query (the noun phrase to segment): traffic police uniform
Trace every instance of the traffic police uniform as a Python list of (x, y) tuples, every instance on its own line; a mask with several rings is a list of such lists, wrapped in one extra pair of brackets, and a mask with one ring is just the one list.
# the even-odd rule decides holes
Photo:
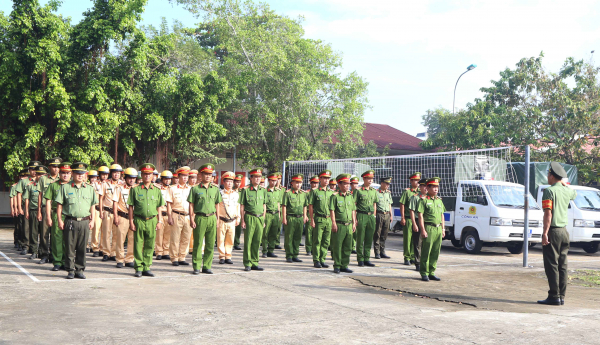
[[(356, 236), (356, 246), (358, 266), (375, 266), (369, 260), (376, 222), (375, 215), (375, 204), (378, 198), (377, 194), (377, 190), (371, 187), (367, 188), (363, 185), (362, 187), (355, 190), (352, 195), (356, 204), (357, 217)], [(374, 170), (369, 170), (360, 175), (364, 178), (374, 178)]]
[[(98, 214), (97, 219), (100, 223), (96, 225), (97, 230), (93, 228), (93, 232), (97, 232), (98, 250), (98, 256), (110, 255), (110, 248), (105, 248), (104, 245), (110, 245), (111, 241), (104, 241), (103, 221), (100, 217), (104, 217), (104, 210), (103, 205), (99, 203), (96, 208)], [(97, 181), (98, 185), (95, 188), (99, 199), (101, 202), (101, 198), (103, 191), (104, 181), (107, 181), (111, 170), (106, 166), (100, 166), (97, 171), (99, 175), (99, 179)], [(94, 238), (93, 233), (91, 238)]]
[[(217, 233), (217, 246), (219, 253), (219, 264), (234, 264), (231, 260), (233, 243), (236, 224), (240, 222), (240, 216), (239, 193), (234, 189), (228, 190), (224, 189), (220, 191), (223, 202), (218, 205), (219, 209), (220, 218), (217, 222), (218, 226)], [(223, 181), (227, 179), (233, 180), (236, 175), (232, 172), (225, 172), (222, 176)]]
[[(331, 240), (332, 254), (334, 265), (334, 272), (339, 274), (340, 272), (353, 273), (348, 267), (352, 250), (352, 236), (355, 217), (356, 205), (353, 196), (349, 190), (344, 193), (334, 191), (330, 198), (329, 206), (330, 214), (337, 227), (337, 231), (332, 230)], [(339, 183), (350, 183), (350, 174), (341, 174), (336, 178)]]
[[(287, 224), (284, 224), (285, 241), (284, 243), (287, 262), (303, 262), (298, 258), (300, 242), (302, 237), (302, 232), (305, 221), (306, 214), (306, 210), (308, 203), (308, 193), (304, 192), (300, 187), (296, 190), (292, 189), (284, 193), (282, 204), (282, 210), (286, 219)], [(300, 182), (300, 186), (304, 178), (302, 174), (296, 174), (291, 177), (291, 182)]]
[[(117, 268), (122, 268), (125, 262), (125, 252), (124, 243), (130, 232), (134, 231), (130, 231), (127, 201), (135, 183), (131, 187), (126, 183), (121, 184), (116, 187), (113, 196), (113, 216), (115, 228), (113, 230), (113, 239), (112, 247), (115, 253), (117, 265)], [(137, 178), (137, 171), (133, 168), (127, 168), (124, 172), (125, 178)], [(130, 243), (128, 239), (128, 252), (133, 252), (129, 248), (133, 249), (133, 237)]]
[[(241, 242), (240, 243), (240, 239), (242, 231), (242, 227), (241, 222), (235, 227), (235, 233), (233, 245), (233, 249), (238, 250), (243, 250), (239, 246)], [(242, 192), (241, 182), (244, 177), (242, 174), (236, 174), (234, 181), (235, 182), (240, 183), (237, 188), (234, 186), (233, 190), (235, 190), (239, 193), (241, 198), (241, 190)]]
[(380, 184), (387, 183), (388, 185), (388, 189), (384, 191), (380, 188), (377, 192), (376, 213), (376, 227), (373, 240), (374, 248), (375, 258), (390, 258), (385, 253), (385, 245), (391, 221), (391, 216), (392, 196), (389, 188), (389, 184), (391, 184), (391, 177), (385, 177), (380, 179)]
[[(168, 226), (167, 220), (169, 216), (167, 206), (163, 206), (161, 210), (163, 222), (158, 224), (156, 235), (154, 253), (156, 257), (156, 260), (163, 260), (163, 253), (169, 253), (171, 227)], [(165, 184), (165, 179), (168, 179), (168, 176), (166, 177), (160, 176), (160, 183), (155, 183), (155, 186), (160, 189), (164, 199), (167, 205), (170, 199), (168, 198), (169, 193), (170, 185)], [(170, 254), (164, 254), (169, 258), (170, 258)], [(172, 174), (169, 175), (172, 180)]]
[[(311, 209), (312, 207), (312, 222), (314, 222), (315, 226), (312, 230), (312, 241), (313, 254), (312, 252), (314, 266), (318, 268), (322, 267), (327, 268), (328, 266), (325, 262), (327, 251), (330, 245), (331, 235), (331, 227), (332, 227), (330, 215), (330, 199), (333, 193), (327, 186), (323, 187), (319, 187), (310, 191), (308, 198), (308, 204)], [(322, 177), (327, 178), (331, 178), (331, 171), (325, 170), (319, 173), (317, 180)]]
[[(408, 209), (410, 199), (413, 195), (418, 194), (419, 190), (418, 187), (413, 189), (409, 188), (405, 189), (400, 198), (400, 204), (404, 205), (404, 211), (402, 215), (405, 220), (405, 224), (403, 228), (403, 251), (404, 255), (405, 265), (410, 265), (411, 262), (414, 262), (414, 257), (412, 241), (412, 235), (413, 231), (412, 226), (412, 222), (410, 218), (410, 214), (407, 209)], [(421, 180), (421, 172), (416, 172), (409, 177), (409, 180)]]
[[(94, 227), (91, 231), (89, 237), (89, 241), (88, 245), (89, 251), (93, 253), (92, 256), (96, 257), (100, 256), (100, 238), (102, 222), (100, 218), (101, 211), (100, 210), (100, 204), (95, 206), (96, 211), (95, 214)], [(90, 170), (88, 173), (88, 178), (97, 177), (96, 181), (90, 183), (94, 190), (99, 200), (100, 198), (100, 192), (103, 184), (99, 180), (99, 174), (97, 170)]]
[[(251, 185), (243, 189), (240, 198), (240, 206), (244, 207), (243, 212), (244, 222), (246, 228), (244, 232), (244, 247), (243, 262), (246, 271), (253, 270), (263, 270), (258, 266), (260, 246), (264, 224), (264, 216), (266, 212), (266, 189), (258, 185), (255, 186)], [(262, 168), (257, 168), (249, 171), (250, 176), (262, 176)]]
[(429, 190), (427, 196), (419, 201), (417, 211), (422, 219), (424, 227), (421, 231), (426, 233), (427, 237), (422, 239), (422, 245), (420, 271), (423, 280), (429, 281), (429, 279), (440, 280), (435, 274), (438, 259), (440, 253), (444, 230), (443, 215), (445, 208), (441, 198), (432, 195), (430, 191), (432, 186), (439, 186), (440, 178), (436, 177), (427, 180), (427, 185)]
[[(189, 252), (190, 242), (193, 230), (190, 224), (189, 204), (188, 200), (192, 187), (188, 184), (179, 183), (176, 185), (171, 185), (169, 189), (169, 200), (173, 225), (169, 225), (170, 239), (169, 254), (172, 264), (176, 266), (180, 264), (185, 265), (189, 265), (185, 260)], [(182, 167), (177, 169), (178, 175), (187, 175), (189, 172), (189, 167)]]
[[(110, 175), (109, 178), (102, 183), (102, 188), (99, 194), (102, 200), (101, 211), (103, 213), (101, 233), (102, 233), (101, 240), (101, 250), (104, 254), (102, 261), (116, 260), (115, 248), (112, 247), (114, 240), (113, 230), (116, 231), (116, 227), (114, 223), (113, 201), (116, 188), (122, 185), (123, 181), (118, 179), (114, 180)], [(117, 164), (112, 164), (109, 170), (111, 175), (115, 172), (122, 172), (123, 170), (121, 166)]]
[[(54, 266), (52, 271), (58, 271), (61, 267), (63, 268), (66, 261), (66, 254), (64, 244), (64, 239), (63, 232), (59, 227), (57, 211), (57, 203), (55, 200), (62, 185), (67, 184), (69, 181), (61, 181), (60, 179), (50, 185), (44, 194), (44, 202), (51, 201), (51, 216), (52, 224), (50, 232), (52, 236), (50, 240), (52, 261)], [(60, 172), (71, 172), (70, 162), (62, 162), (59, 167)], [(64, 223), (65, 218), (64, 212), (61, 216)]]
[[(414, 256), (414, 261), (416, 270), (420, 272), (420, 261), (422, 245), (422, 238), (419, 234), (418, 225), (419, 214), (417, 210), (420, 200), (427, 196), (426, 191), (423, 195), (420, 190), (419, 193), (414, 195), (409, 199), (408, 210), (413, 217), (415, 221), (413, 222), (411, 217), (411, 220), (413, 224), (412, 244)], [(419, 182), (419, 189), (421, 189), (421, 186), (427, 186), (427, 179), (423, 178)], [(416, 226), (416, 231), (414, 230)]]
[[(282, 191), (275, 186), (273, 188), (269, 187), (266, 188), (266, 203), (265, 226), (262, 242), (262, 247), (263, 257), (277, 257), (274, 253), (276, 239), (279, 237), (281, 225), (280, 208), (282, 201)], [(272, 181), (277, 181), (278, 177), (277, 173), (270, 173), (267, 178)]]

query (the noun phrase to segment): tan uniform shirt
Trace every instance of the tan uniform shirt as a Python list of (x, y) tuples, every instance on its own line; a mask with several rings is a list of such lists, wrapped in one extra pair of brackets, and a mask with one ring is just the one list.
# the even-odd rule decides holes
[(165, 198), (166, 201), (171, 203), (171, 209), (174, 211), (186, 214), (186, 216), (189, 212), (189, 202), (187, 201), (192, 187), (186, 184), (187, 185), (182, 186), (178, 184), (178, 185), (170, 187), (168, 191), (168, 198)]
[(132, 188), (125, 184), (123, 185), (119, 185), (116, 189), (112, 200), (117, 203), (117, 210), (121, 212), (128, 213), (128, 208), (127, 201)]
[(240, 217), (239, 193), (233, 190), (229, 191), (224, 189), (220, 191), (222, 198), (223, 202), (218, 205), (219, 209), (219, 214), (223, 217), (229, 218), (233, 218)]
[(171, 199), (169, 195), (169, 192), (170, 186), (163, 185), (162, 183), (158, 184), (155, 184), (155, 186), (161, 190), (161, 193), (165, 201), (165, 205), (161, 207), (161, 211), (166, 213), (167, 209), (166, 203), (170, 201)]
[(112, 179), (108, 179), (102, 183), (102, 188), (99, 192), (100, 195), (104, 196), (103, 206), (112, 208), (113, 206), (113, 200), (115, 192), (115, 191), (119, 186), (123, 185), (123, 182), (119, 180), (117, 181), (113, 181)]

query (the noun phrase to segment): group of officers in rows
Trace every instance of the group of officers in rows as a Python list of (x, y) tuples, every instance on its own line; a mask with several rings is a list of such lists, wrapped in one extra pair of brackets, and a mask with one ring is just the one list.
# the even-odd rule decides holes
[[(374, 170), (362, 173), (363, 185), (359, 187), (359, 178), (345, 173), (332, 178), (331, 171), (325, 170), (310, 178), (310, 190), (303, 190), (304, 175), (292, 175), (289, 189), (281, 186), (282, 174), (277, 172), (267, 174), (268, 185), (264, 184), (263, 170), (259, 168), (249, 171), (250, 185), (240, 188), (244, 175), (225, 172), (222, 176), (222, 189), (214, 181), (214, 164), (204, 164), (196, 171), (186, 166), (159, 174), (153, 164), (146, 163), (137, 168), (124, 169), (117, 164), (88, 171), (85, 162), (69, 163), (55, 157), (47, 163), (48, 169), (37, 161), (31, 161), (11, 190), (11, 209), (15, 222), (15, 246), (22, 255), (31, 254), (30, 259), (40, 258), (39, 264), (52, 263), (54, 272), (64, 268), (68, 273), (67, 278), (85, 278), (86, 252), (105, 261), (116, 261), (117, 268), (134, 267), (136, 277), (154, 276), (151, 270), (152, 260), (170, 260), (174, 266), (188, 266), (187, 256), (191, 251), (193, 274), (211, 274), (215, 242), (219, 253), (219, 264), (232, 264), (232, 250), (239, 248), (242, 229), (244, 234), (243, 263), (245, 271), (264, 269), (259, 266), (259, 257), (277, 257), (274, 250), (279, 248), (280, 229), (283, 224), (286, 262), (303, 262), (299, 257), (302, 235), (306, 231), (306, 251), (312, 256), (314, 268), (328, 268), (326, 253), (331, 250), (334, 273), (352, 272), (349, 267), (351, 253), (356, 253), (358, 266), (375, 266), (370, 260), (372, 246), (376, 259), (387, 258), (385, 244), (392, 217), (391, 177), (380, 178), (380, 189), (373, 188)], [(443, 213), (445, 209), (438, 194), (440, 178), (427, 179), (416, 173), (408, 177), (412, 186), (404, 191), (400, 200), (403, 217), (405, 265), (414, 264), (424, 280), (439, 280), (435, 271), (444, 232)]]

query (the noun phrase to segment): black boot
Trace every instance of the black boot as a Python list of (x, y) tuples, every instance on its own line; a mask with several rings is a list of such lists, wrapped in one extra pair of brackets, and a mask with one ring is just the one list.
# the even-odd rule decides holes
[(560, 298), (548, 298), (544, 300), (540, 300), (536, 302), (540, 304), (551, 305), (561, 305), (561, 301)]

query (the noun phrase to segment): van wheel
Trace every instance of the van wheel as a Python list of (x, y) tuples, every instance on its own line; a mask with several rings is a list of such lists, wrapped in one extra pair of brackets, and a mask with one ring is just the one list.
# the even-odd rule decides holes
[(465, 234), (463, 241), (463, 245), (467, 253), (472, 254), (477, 254), (481, 251), (483, 244), (481, 240), (479, 238), (477, 231), (470, 231)]
[(455, 239), (451, 239), (451, 242), (454, 247), (458, 248), (462, 247), (462, 245), (460, 241)]
[(587, 253), (593, 254), (594, 253), (598, 252), (600, 242), (589, 242), (591, 243), (586, 243), (582, 244), (582, 249)]
[(512, 254), (521, 254), (523, 250), (523, 244), (521, 243), (508, 243), (507, 246), (508, 251)]

